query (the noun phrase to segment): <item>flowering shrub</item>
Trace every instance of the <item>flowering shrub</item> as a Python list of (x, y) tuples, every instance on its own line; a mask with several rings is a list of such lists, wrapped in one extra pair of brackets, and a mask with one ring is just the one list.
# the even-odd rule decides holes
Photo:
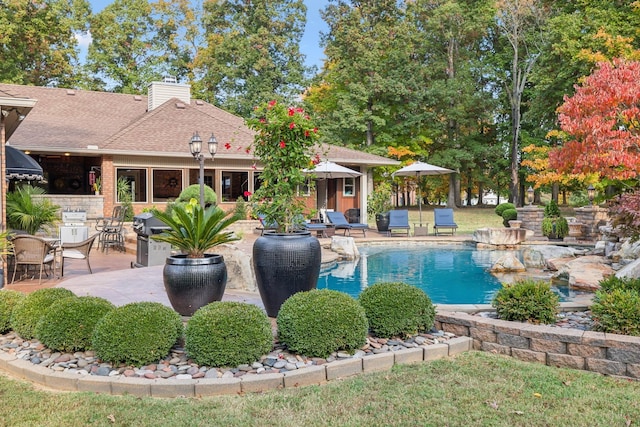
[(260, 176), (262, 182), (259, 189), (252, 195), (253, 213), (265, 215), (266, 222), (277, 224), (279, 232), (290, 232), (294, 227), (294, 219), (302, 214), (305, 207), (304, 202), (296, 197), (298, 187), (304, 185), (308, 178), (302, 170), (310, 168), (319, 161), (319, 156), (311, 157), (318, 135), (317, 130), (312, 120), (301, 108), (284, 106), (273, 100), (255, 108), (253, 117), (247, 120), (247, 126), (257, 132), (251, 149), (256, 157), (260, 159), (264, 168)]

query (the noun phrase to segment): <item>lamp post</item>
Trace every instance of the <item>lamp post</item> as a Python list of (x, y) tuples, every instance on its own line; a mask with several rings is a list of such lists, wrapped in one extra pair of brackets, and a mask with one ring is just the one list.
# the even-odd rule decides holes
[[(204, 164), (205, 156), (201, 153), (202, 149), (202, 140), (197, 131), (196, 130), (189, 143), (190, 151), (195, 160), (199, 162), (199, 176), (200, 198), (200, 206), (204, 211)], [(213, 133), (212, 133), (208, 143), (208, 150), (211, 155), (212, 161), (217, 151), (218, 143)]]
[(528, 189), (527, 190), (527, 198), (529, 206), (531, 206), (533, 202), (534, 198), (534, 190), (531, 185), (530, 185)]
[(595, 188), (592, 183), (587, 188), (587, 193), (589, 201), (589, 206), (593, 205), (593, 201), (595, 198)]

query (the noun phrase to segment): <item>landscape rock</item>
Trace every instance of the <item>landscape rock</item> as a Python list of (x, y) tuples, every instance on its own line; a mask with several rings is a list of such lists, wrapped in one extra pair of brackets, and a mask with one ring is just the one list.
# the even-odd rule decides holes
[(499, 258), (496, 262), (491, 268), (491, 272), (520, 272), (526, 270), (525, 266), (520, 261), (514, 254), (508, 253)]
[(619, 270), (615, 273), (616, 277), (623, 278), (640, 278), (640, 259), (635, 259), (635, 260), (625, 265)]
[(594, 291), (600, 288), (599, 282), (604, 278), (613, 274), (614, 272), (610, 264), (610, 260), (601, 256), (590, 255), (577, 258), (568, 262), (557, 271), (553, 278), (567, 280), (569, 285), (574, 288), (582, 290)]
[(331, 239), (331, 250), (336, 253), (340, 255), (343, 259), (350, 260), (354, 260), (360, 257), (359, 251), (356, 245), (353, 237), (343, 236), (338, 236), (334, 235)]
[(227, 288), (232, 289), (244, 290), (252, 292), (257, 292), (256, 280), (251, 263), (251, 257), (247, 256), (246, 252), (233, 245), (224, 244), (215, 247), (215, 253), (223, 256), (227, 269)]
[(528, 268), (548, 268), (547, 260), (558, 258), (575, 257), (575, 256), (584, 252), (571, 247), (567, 247), (551, 245), (537, 245), (535, 246), (527, 247), (523, 250), (522, 255), (524, 265)]

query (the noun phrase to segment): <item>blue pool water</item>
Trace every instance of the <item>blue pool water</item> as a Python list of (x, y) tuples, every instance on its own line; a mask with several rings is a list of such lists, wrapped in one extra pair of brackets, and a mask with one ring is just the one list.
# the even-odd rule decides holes
[[(462, 247), (394, 246), (369, 246), (359, 248), (361, 257), (353, 262), (342, 262), (321, 272), (318, 282), (318, 289), (329, 289), (341, 291), (357, 297), (363, 289), (375, 283), (392, 281), (409, 283), (424, 290), (435, 304), (488, 304), (501, 286), (500, 281), (487, 271), (506, 251), (476, 250)], [(554, 288), (565, 301), (569, 296), (564, 294), (562, 289)]]

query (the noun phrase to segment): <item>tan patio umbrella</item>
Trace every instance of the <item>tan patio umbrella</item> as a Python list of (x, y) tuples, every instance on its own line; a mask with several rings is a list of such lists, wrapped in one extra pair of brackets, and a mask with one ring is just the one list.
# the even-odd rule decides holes
[[(409, 165), (404, 167), (392, 173), (392, 177), (401, 176), (405, 176), (416, 177), (418, 180), (420, 176), (434, 175), (441, 175), (453, 173), (455, 172), (452, 170), (433, 165), (419, 161), (417, 161)], [(418, 199), (420, 223), (422, 227), (422, 217), (421, 200), (420, 187), (418, 184)]]

